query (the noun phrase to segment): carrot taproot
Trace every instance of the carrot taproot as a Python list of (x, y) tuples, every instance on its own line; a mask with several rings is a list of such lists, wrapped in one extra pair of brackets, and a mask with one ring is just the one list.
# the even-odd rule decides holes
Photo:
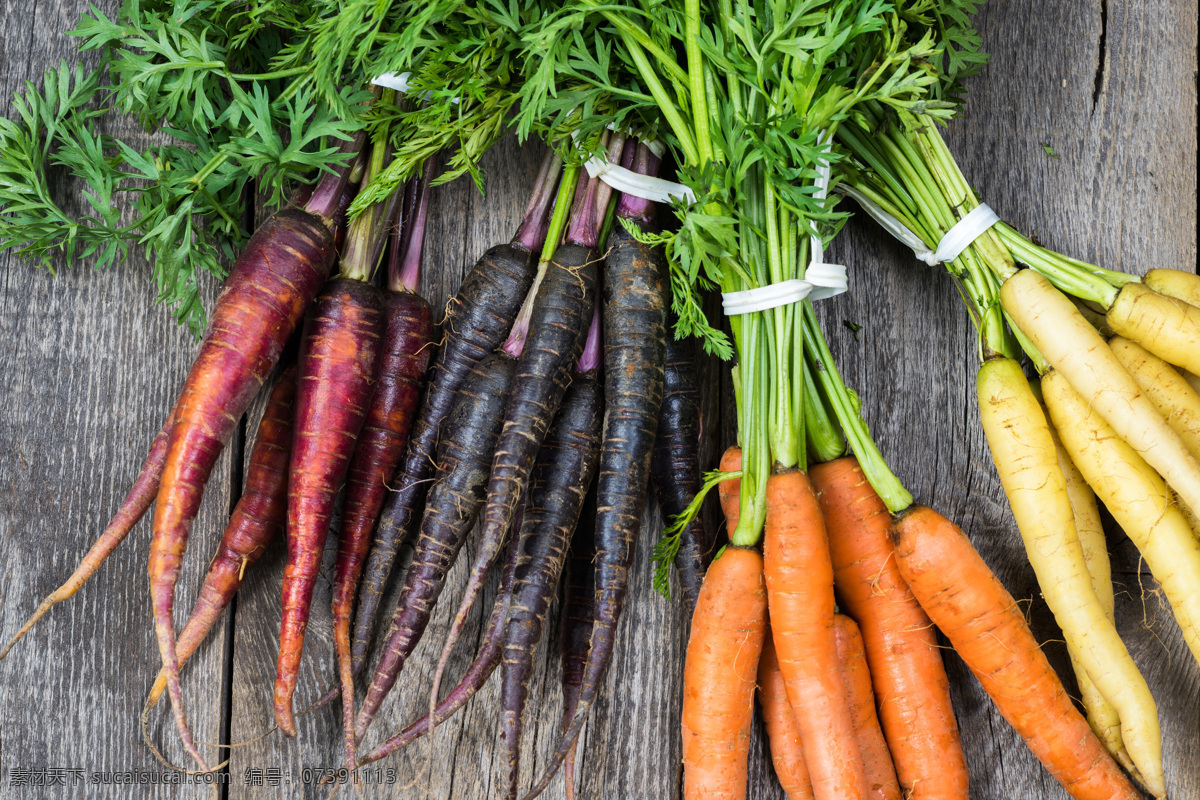
[[(258, 428), (246, 471), (244, 490), (231, 516), (188, 619), (177, 641), (177, 652), (181, 668), (204, 640), (229, 605), (242, 583), (246, 570), (260, 558), (267, 548), (283, 531), (286, 523), (287, 481), (292, 441), (297, 370), (294, 362), (280, 376), (269, 398)], [(161, 669), (148, 695), (143, 715), (144, 724), (148, 711), (158, 702), (166, 688), (168, 676)]]
[[(699, 385), (693, 339), (679, 340), (668, 334), (665, 343), (664, 370), (664, 390), (652, 459), (651, 475), (664, 520), (672, 519), (684, 511), (702, 487), (699, 461), (700, 409)], [(685, 602), (694, 605), (712, 549), (712, 539), (705, 527), (703, 517), (698, 513), (680, 533), (680, 545), (674, 560)]]
[(544, 159), (522, 223), (512, 242), (491, 248), (483, 254), (464, 277), (457, 294), (447, 303), (442, 340), (428, 374), (418, 414), (413, 422), (404, 456), (390, 484), (391, 490), (383, 506), (362, 577), (352, 643), (352, 671), (357, 675), (364, 662), (380, 604), (399, 547), (421, 523), (421, 512), (436, 469), (435, 454), (444, 423), (471, 368), (503, 342), (533, 282), (537, 264), (534, 254), (546, 236), (547, 210), (555, 196), (562, 164), (552, 150)]
[(900, 800), (901, 792), (892, 759), (877, 716), (871, 678), (866, 662), (864, 644), (857, 624), (849, 617), (842, 614), (834, 614), (834, 626), (837, 654), (848, 702), (867, 781), (868, 797), (884, 800)]
[[(562, 709), (562, 727), (566, 727), (573, 718), (582, 682), (595, 614), (595, 603), (593, 562), (595, 553), (594, 524), (597, 500), (594, 480), (585, 501), (580, 521), (572, 537), (567, 564), (563, 577), (563, 595), (560, 626), (560, 649)], [(575, 770), (576, 748), (574, 744), (564, 757), (563, 768), (565, 793), (568, 800), (575, 799)]]
[(504, 640), (501, 680), (501, 737), (506, 768), (503, 795), (515, 799), (518, 786), (522, 725), (536, 653), (551, 600), (598, 461), (604, 396), (603, 387), (594, 374), (596, 364), (586, 364), (587, 349), (581, 361), (582, 374), (576, 376), (564, 397), (555, 420), (539, 451), (527, 490), (521, 551)]
[(527, 329), (518, 323), (504, 346), (518, 360), (489, 477), (479, 550), (470, 570), (467, 586), (450, 628), (434, 673), (430, 697), (437, 697), (442, 675), (492, 564), (508, 537), (515, 512), (533, 467), (535, 457), (570, 382), (573, 369), (582, 354), (593, 309), (598, 266), (594, 251), (599, 233), (597, 217), (602, 218), (607, 204), (607, 187), (593, 177), (581, 205), (574, 209), (568, 233), (535, 283), (535, 295), (529, 310)]
[[(740, 520), (740, 479), (732, 478), (718, 483), (718, 490), (719, 502), (726, 521), (727, 532), (731, 537)], [(725, 472), (739, 471), (742, 467), (742, 450), (735, 445), (728, 448), (723, 454), (719, 464), (720, 471)]]
[(184, 748), (203, 769), (208, 769), (188, 730), (179, 682), (173, 612), (174, 591), (192, 522), (198, 512), (203, 491), (220, 452), (232, 436), (239, 419), (279, 359), (285, 345), (327, 277), (334, 258), (332, 219), (348, 178), (344, 168), (322, 180), (303, 209), (284, 209), (267, 220), (253, 235), (236, 262), (213, 312), (209, 329), (177, 402), (154, 517), (152, 542), (148, 568), (157, 641), (168, 676), (168, 691)]
[(1051, 371), (1042, 377), (1042, 387), (1047, 407), (1065, 447), (1082, 474), (1142, 555), (1155, 578), (1161, 585), (1193, 657), (1200, 661), (1200, 544), (1180, 508), (1172, 502), (1168, 486), (1150, 464), (1121, 439), (1091, 404), (1056, 371)]
[(992, 356), (980, 368), (977, 382), (981, 421), (996, 468), (1043, 595), (1073, 655), (1084, 665), (1089, 679), (1119, 713), (1125, 747), (1151, 793), (1161, 797), (1166, 792), (1162, 768), (1161, 737), (1154, 698), (1097, 596), (1075, 528), (1074, 516), (1046, 416), (1030, 388), (1020, 365), (1012, 359)]
[[(666, 327), (666, 266), (664, 252), (639, 240), (622, 226), (613, 228), (603, 277), (602, 304), (604, 314), (605, 412), (601, 457), (597, 475), (598, 510), (596, 522), (595, 614), (587, 663), (573, 720), (560, 736), (559, 745), (528, 797), (532, 797), (544, 790), (583, 727), (597, 695), (615, 645), (617, 623), (621, 615), (637, 532), (640, 528), (663, 392)], [(616, 215), (646, 229), (651, 226), (649, 202), (622, 194)], [(657, 160), (639, 143), (636, 171), (647, 174), (657, 170)]]
[(515, 360), (501, 352), (492, 354), (472, 366), (446, 421), (445, 432), (436, 452), (437, 473), (426, 504), (411, 564), (407, 570), (384, 649), (355, 722), (355, 738), (360, 741), (424, 632), (448, 573), (483, 504), (490, 464), (501, 425), (503, 409), (515, 370)]
[(1200, 372), (1200, 309), (1183, 300), (1159, 293), (1140, 282), (1130, 282), (1123, 286), (1106, 314), (1106, 319), (1114, 332), (1137, 343), (1152, 353), (1170, 363), (1193, 372)]
[(813, 800), (812, 785), (805, 761), (800, 735), (795, 716), (787, 696), (785, 683), (779, 666), (772, 635), (765, 635), (758, 670), (758, 698), (768, 738), (772, 762), (779, 782), (789, 800)]
[(903, 792), (914, 800), (956, 798), (963, 800), (968, 796), (968, 771), (951, 702), (949, 682), (931, 623), (899, 571), (893, 552), (890, 514), (853, 456), (811, 466), (808, 474), (817, 491), (828, 534), (836, 596), (842, 609), (859, 623), (881, 723)]
[(166, 458), (168, 439), (174, 419), (173, 409), (151, 444), (145, 460), (130, 490), (106, 528), (85, 554), (80, 563), (64, 583), (44, 598), (32, 614), (0, 652), (1, 661), (15, 644), (26, 635), (51, 608), (71, 597), (95, 574), (103, 563), (124, 540), (154, 502), (157, 495)]
[[(1016, 325), (1026, 335), (1048, 363), (1097, 409), (1108, 424), (1177, 491), (1184, 502), (1200, 514), (1200, 464), (1149, 401), (1103, 340), (1078, 312), (1073, 304), (1045, 278), (1031, 269), (1021, 269), (1001, 286), (1002, 303)], [(1122, 289), (1122, 295), (1139, 284), (1129, 283)], [(1144, 339), (1138, 342), (1153, 352)]]
[[(383, 297), (386, 323), (375, 388), (347, 475), (332, 602), (335, 653), (341, 689), (347, 768), (355, 767), (356, 742), (353, 737), (354, 693), (351, 648), (351, 608), (373, 531), (386, 494), (386, 486), (403, 454), (420, 392), (420, 383), (429, 362), (432, 333), (432, 313), (428, 302), (417, 293), (433, 163), (427, 163), (423, 177), (413, 180), (416, 186), (410, 217), (395, 242), (389, 262), (388, 287)], [(406, 192), (407, 200), (414, 192)]]
[(1200, 306), (1200, 277), (1194, 272), (1162, 268), (1150, 269), (1143, 277), (1142, 281), (1147, 287), (1160, 294), (1179, 299), (1193, 306)]
[(399, 733), (385, 741), (357, 762), (360, 766), (380, 760), (405, 747), (428, 732), (432, 726), (446, 721), (467, 703), (486, 682), (500, 662), (505, 627), (510, 604), (521, 541), (519, 537), (514, 537), (510, 544), (500, 582), (499, 590), (483, 636), (483, 644), (459, 682), (436, 707), (432, 715), (426, 714), (408, 725)]
[(1050, 773), (1076, 800), (1132, 800), (1140, 796), (1099, 741), (1073, 703), (1036, 642), (1017, 603), (983, 561), (959, 528), (929, 507), (913, 506), (894, 521), (893, 530), (898, 568), (929, 617), (947, 637), (1008, 722), (1015, 728)]
[(867, 798), (867, 785), (845, 688), (838, 667), (834, 625), (834, 577), (826, 531), (818, 501), (805, 474), (795, 469), (770, 475), (766, 488), (767, 513), (763, 536), (763, 560), (773, 637), (788, 695), (797, 720), (815, 798)]
[(1108, 341), (1110, 349), (1169, 425), (1178, 435), (1192, 455), (1200, 460), (1200, 395), (1175, 368), (1137, 344), (1123, 337), (1114, 337)]
[(729, 546), (712, 562), (706, 574), (693, 615), (685, 660), (682, 720), (684, 799), (689, 800), (727, 800), (747, 796), (747, 766), (756, 676), (767, 627), (767, 599), (763, 558), (755, 549)]
[(289, 471), (287, 530), (288, 555), (283, 578), (283, 607), (274, 696), (275, 720), (286, 736), (296, 735), (292, 706), (312, 596), (333, 512), (333, 502), (344, 479), (371, 401), (385, 333), (384, 309), (379, 290), (361, 280), (344, 277), (331, 280), (313, 305), (306, 320), (301, 344), (293, 447)]
[[(1094, 589), (1107, 619), (1114, 623), (1115, 602), (1107, 544), (1095, 496), (1062, 443), (1052, 423), (1049, 431), (1055, 444), (1058, 464), (1063, 474), (1075, 523), (1076, 533)], [(1088, 677), (1084, 667), (1068, 647), (1068, 652), (1080, 691), (1080, 697), (1088, 722), (1103, 744), (1123, 768), (1140, 782), (1122, 740), (1119, 714)]]

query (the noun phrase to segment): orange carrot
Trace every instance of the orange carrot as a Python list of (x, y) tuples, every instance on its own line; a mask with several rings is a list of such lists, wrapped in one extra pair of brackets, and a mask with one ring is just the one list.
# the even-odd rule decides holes
[(1018, 606), (957, 526), (928, 507), (915, 506), (893, 523), (898, 568), (920, 603), (979, 680), (1005, 719), (1014, 727), (1054, 777), (1076, 800), (1132, 800), (1141, 796), (1118, 767), (1073, 704), (1033, 636)]
[[(727, 531), (731, 535), (736, 528), (740, 517), (740, 479), (729, 479), (718, 484), (718, 493), (721, 508), (727, 522)], [(720, 462), (719, 469), (724, 472), (739, 471), (742, 466), (742, 453), (739, 447), (731, 446), (725, 451)]]
[(846, 694), (838, 666), (833, 622), (834, 612), (833, 574), (825, 528), (816, 498), (804, 473), (794, 470), (772, 475), (766, 484), (767, 508), (763, 543), (765, 574), (774, 642), (802, 739), (804, 754), (817, 800), (852, 798), (861, 800), (867, 797), (867, 786)]
[(682, 721), (684, 799), (689, 800), (723, 800), (747, 796), (747, 766), (756, 674), (767, 626), (766, 610), (767, 604), (762, 558), (755, 549), (728, 546), (712, 563), (705, 577), (694, 612), (685, 663)]
[(813, 796), (811, 783), (803, 753), (800, 735), (795, 716), (786, 695), (786, 688), (773, 643), (773, 637), (768, 635), (765, 639), (758, 671), (758, 696), (769, 741), (772, 760), (776, 775), (789, 800), (812, 800)]
[(932, 625), (897, 568), (891, 536), (891, 517), (853, 456), (813, 466), (808, 473), (816, 488), (829, 537), (836, 594), (842, 609), (859, 623), (880, 719), (902, 790), (914, 800), (968, 797), (968, 772), (951, 703), (948, 681)]
[(901, 794), (894, 766), (876, 714), (875, 698), (871, 686), (871, 679), (865, 658), (864, 644), (857, 624), (851, 618), (837, 613), (834, 617), (835, 637), (838, 657), (868, 785), (868, 796), (877, 800), (900, 800)]

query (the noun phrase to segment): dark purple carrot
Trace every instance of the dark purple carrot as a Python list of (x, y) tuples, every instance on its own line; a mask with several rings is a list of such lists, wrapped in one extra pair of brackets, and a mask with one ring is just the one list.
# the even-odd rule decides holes
[[(572, 538), (565, 575), (560, 627), (561, 687), (563, 698), (563, 729), (567, 728), (574, 717), (588, 655), (594, 618), (595, 604), (593, 559), (595, 555), (594, 526), (597, 503), (596, 487), (594, 481), (586, 499), (580, 522)], [(576, 747), (573, 743), (565, 756), (563, 766), (566, 796), (570, 800), (574, 800), (574, 767)]]
[(491, 462), (502, 421), (502, 412), (515, 370), (515, 360), (503, 353), (494, 353), (471, 367), (448, 417), (436, 455), (437, 471), (425, 508), (412, 559), (406, 574), (385, 647), (355, 723), (355, 739), (361, 740), (374, 715), (399, 676), (401, 669), (423, 634), (446, 577), (482, 505)]
[[(510, 543), (501, 575), (500, 585), (484, 635), (483, 644), (459, 682), (435, 708), (432, 718), (439, 724), (450, 718), (469, 701), (488, 679), (500, 661), (502, 644), (521, 539), (517, 536)], [(431, 716), (426, 714), (407, 726), (398, 734), (385, 741), (368, 755), (358, 761), (360, 766), (382, 759), (403, 748), (428, 732)]]
[(442, 426), (455, 401), (456, 395), (471, 368), (503, 342), (533, 282), (536, 265), (533, 256), (545, 236), (547, 211), (555, 193), (561, 162), (551, 151), (544, 160), (522, 224), (512, 242), (489, 249), (466, 275), (456, 296), (449, 301), (443, 326), (443, 339), (428, 376), (420, 411), (411, 429), (405, 455), (389, 486), (391, 490), (383, 507), (367, 561), (359, 593), (352, 648), (352, 670), (357, 675), (364, 662), (380, 604), (398, 549), (420, 523), (422, 507), (436, 469), (435, 454)]
[[(564, 244), (556, 248), (536, 284), (536, 294), (530, 310), (526, 335), (519, 321), (505, 346), (520, 353), (489, 480), (480, 549), (469, 576), (467, 587), (445, 642), (433, 680), (430, 698), (437, 699), (441, 676), (487, 574), (508, 537), (511, 523), (538, 451), (582, 353), (593, 308), (598, 258), (595, 250), (611, 192), (597, 179), (591, 179), (580, 206), (574, 209)], [(610, 157), (618, 161), (623, 141), (618, 135), (609, 145)]]
[[(389, 338), (384, 294), (371, 282), (401, 200), (400, 190), (369, 209), (350, 222), (339, 276), (328, 283), (307, 315), (300, 349), (294, 442), (289, 473), (287, 534), (288, 552), (283, 581), (283, 604), (274, 698), (275, 720), (286, 736), (294, 736), (293, 700), (313, 593), (333, 513), (334, 500), (348, 474), (358, 440), (370, 412), (375, 412), (361, 469), (357, 474), (352, 498), (357, 504), (374, 481), (382, 488), (383, 474), (373, 474), (373, 463), (389, 443), (381, 428), (390, 427), (404, 411), (375, 405), (373, 398), (384, 352), (393, 348), (402, 352), (388, 367), (410, 369), (401, 356), (411, 345), (410, 332), (420, 340), (420, 322), (403, 321)], [(350, 531), (338, 560), (340, 595), (335, 592), (334, 607), (345, 605), (343, 617), (347, 619), (354, 589), (350, 573), (356, 571), (371, 524), (362, 522), (360, 508), (349, 507)], [(385, 129), (373, 144), (364, 180), (382, 171), (391, 153)], [(388, 381), (384, 404), (411, 392), (409, 385)], [(401, 312), (419, 308), (402, 300)], [(422, 339), (409, 351), (415, 356), (424, 344)]]
[[(283, 372), (271, 393), (259, 426), (247, 468), (243, 493), (233, 512), (203, 583), (192, 611), (177, 641), (177, 652), (181, 668), (204, 640), (229, 605), (243, 581), (245, 571), (259, 559), (265, 550), (284, 530), (286, 519), (288, 472), (292, 441), (297, 370), (294, 363)], [(167, 679), (165, 670), (159, 673), (147, 699), (143, 714), (144, 729), (150, 711), (166, 689)]]
[[(635, 538), (641, 523), (663, 391), (666, 328), (665, 299), (666, 264), (661, 251), (636, 240), (621, 226), (614, 226), (602, 284), (605, 340), (605, 412), (603, 440), (597, 479), (598, 506), (596, 523), (595, 594), (595, 619), (577, 707), (546, 770), (527, 797), (533, 797), (545, 789), (581, 730), (597, 693), (614, 646), (616, 627), (623, 603)], [(651, 226), (652, 206), (649, 202), (623, 194), (616, 214), (645, 228)], [(634, 170), (648, 175), (657, 170), (657, 159), (640, 144)]]
[(428, 303), (415, 293), (419, 284), (425, 221), (428, 207), (428, 189), (433, 170), (433, 162), (426, 164), (424, 177), (413, 181), (419, 185), (412, 217), (395, 241), (389, 267), (388, 290), (385, 294), (386, 330), (375, 390), (347, 476), (332, 603), (334, 642), (342, 695), (347, 768), (355, 768), (356, 744), (354, 737), (354, 692), (350, 645), (351, 608), (373, 529), (386, 494), (386, 481), (390, 479), (402, 457), (419, 397), (421, 379), (429, 363), (432, 332), (432, 314)]
[(98, 570), (101, 565), (121, 543), (153, 503), (158, 492), (163, 469), (166, 459), (169, 434), (174, 418), (173, 410), (152, 443), (144, 463), (127, 496), (106, 528), (85, 555), (78, 566), (62, 585), (49, 594), (0, 652), (0, 659), (4, 658), (15, 644), (54, 606), (74, 595)]
[[(516, 797), (523, 712), (526, 705), (535, 654), (552, 597), (598, 461), (603, 407), (603, 389), (594, 372), (599, 365), (600, 349), (598, 343), (585, 350), (578, 373), (566, 393), (551, 428), (538, 453), (528, 485), (517, 572), (504, 640), (502, 675), (502, 738), (508, 771), (504, 797)], [(598, 309), (594, 325), (599, 328)]]
[[(700, 402), (694, 339), (678, 340), (668, 334), (665, 347), (664, 391), (651, 465), (651, 474), (663, 519), (668, 522), (683, 512), (701, 489), (701, 477), (699, 460)], [(679, 547), (674, 560), (685, 600), (689, 607), (694, 607), (712, 549), (712, 540), (705, 528), (701, 515), (696, 515), (679, 534)]]
[(287, 208), (268, 219), (253, 235), (237, 261), (216, 304), (209, 329), (178, 400), (155, 510), (149, 569), (155, 628), (175, 718), (185, 748), (203, 769), (208, 769), (188, 730), (180, 691), (173, 614), (174, 589), (191, 525), (199, 509), (203, 491), (220, 452), (231, 437), (240, 418), (279, 359), (284, 346), (327, 277), (334, 258), (333, 218), (345, 187), (347, 167), (323, 179), (303, 209)]

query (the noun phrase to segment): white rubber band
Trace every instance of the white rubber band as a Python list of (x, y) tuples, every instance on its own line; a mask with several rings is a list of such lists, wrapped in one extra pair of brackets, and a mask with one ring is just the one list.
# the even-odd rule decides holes
[[(684, 185), (655, 177), (640, 174), (600, 157), (592, 156), (583, 165), (590, 178), (597, 178), (615, 190), (639, 198), (661, 203), (670, 203), (680, 198), (690, 204), (696, 201), (695, 195), (690, 188)], [(665, 150), (661, 142), (656, 141), (642, 142), (660, 159)], [(577, 132), (572, 131), (572, 140), (577, 142)], [(610, 124), (608, 129), (616, 131), (615, 127)]]
[[(807, 297), (814, 301), (833, 297), (848, 290), (847, 270), (844, 266), (825, 263), (823, 259), (823, 246), (815, 224), (810, 222), (810, 262), (806, 270), (804, 279), (793, 279), (752, 289), (722, 294), (723, 311), (728, 316), (758, 312), (802, 301)], [(831, 169), (828, 159), (820, 158), (814, 195), (819, 201), (826, 198), (830, 179)], [(824, 148), (827, 153), (831, 146), (826, 136)]]
[(912, 249), (917, 259), (931, 266), (954, 260), (981, 235), (999, 221), (999, 217), (987, 204), (981, 203), (945, 233), (935, 251), (930, 251), (922, 239), (879, 205), (851, 187), (843, 186), (840, 191), (854, 199), (862, 208), (894, 237)]
[(821, 263), (809, 266), (805, 279), (793, 279), (752, 289), (722, 294), (722, 307), (725, 314), (729, 316), (759, 312), (799, 302), (807, 298), (814, 300), (824, 299), (845, 292), (849, 286), (845, 266)]
[(408, 92), (411, 87), (409, 81), (412, 72), (396, 73), (392, 72), (382, 74), (372, 79), (371, 84), (393, 90), (403, 94)]
[(617, 191), (654, 202), (669, 203), (677, 199), (682, 199), (689, 203), (695, 203), (695, 195), (689, 187), (652, 176), (640, 174), (597, 157), (592, 157), (584, 165), (589, 177), (598, 178)]
[(953, 260), (973, 242), (999, 220), (998, 216), (988, 205), (981, 203), (953, 226), (942, 238), (936, 250), (926, 262), (932, 266)]
[(889, 233), (895, 238), (913, 250), (918, 259), (924, 261), (926, 257), (931, 257), (933, 253), (919, 236), (897, 219), (868, 197), (850, 186), (843, 184), (838, 187), (839, 192), (854, 199), (865, 212), (874, 219)]
[[(384, 88), (394, 90), (401, 94), (407, 94), (412, 88), (409, 80), (411, 76), (411, 72), (396, 73), (392, 72), (379, 75), (371, 80), (372, 84)], [(459, 103), (458, 97), (452, 97), (451, 102), (455, 104)]]

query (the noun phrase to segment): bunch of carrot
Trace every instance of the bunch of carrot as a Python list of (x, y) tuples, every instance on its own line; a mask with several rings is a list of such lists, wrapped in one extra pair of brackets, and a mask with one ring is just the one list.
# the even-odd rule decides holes
[[(257, 232), (216, 309), (213, 328), (177, 406), (155, 442), (131, 495), (77, 573), (39, 608), (19, 639), (47, 609), (79, 588), (158, 497), (151, 575), (163, 664), (143, 712), (143, 730), (160, 696), (169, 693), (183, 744), (202, 770), (210, 768), (191, 739), (181, 704), (178, 673), (226, 609), (250, 567), (285, 529), (288, 549), (274, 706), (278, 727), (294, 736), (293, 697), (315, 579), (339, 492), (345, 489), (333, 595), (334, 634), (340, 689), (343, 707), (346, 759), (350, 767), (384, 757), (460, 708), (502, 660), (510, 795), (516, 796), (521, 723), (536, 649), (593, 474), (597, 475), (596, 599), (583, 597), (589, 643), (578, 664), (577, 732), (604, 674), (653, 460), (673, 461), (695, 481), (695, 386), (673, 386), (671, 419), (659, 420), (666, 360), (666, 291), (661, 252), (635, 239), (626, 229), (654, 230), (653, 204), (630, 195), (610, 203), (612, 189), (550, 153), (545, 160), (515, 240), (485, 253), (448, 306), (444, 340), (434, 349), (429, 305), (416, 294), (432, 170), (351, 221), (340, 256), (340, 274), (326, 282), (336, 249), (330, 229), (318, 265), (280, 225), (303, 214), (287, 210)], [(170, 607), (188, 526), (228, 429), (279, 361), (290, 364), (277, 382), (260, 425), (242, 497), (209, 570), (196, 607), (177, 639)], [(425, 628), (446, 576), (481, 509), (483, 545), (433, 681), (430, 714), (360, 759), (358, 745)], [(512, 540), (488, 639), (458, 687), (438, 705), (438, 684), (451, 649), (495, 556)], [(375, 615), (398, 545), (412, 532), (416, 550), (362, 707), (356, 708), (354, 678), (365, 662)], [(358, 163), (318, 185), (306, 205), (348, 201), (350, 176), (368, 181), (386, 167), (390, 149), (384, 125)], [(651, 175), (659, 161), (644, 144), (614, 134), (605, 145), (612, 161)], [(696, 526), (680, 562), (697, 582), (708, 552)], [(393, 228), (386, 293), (371, 281)], [(684, 505), (691, 494), (660, 471), (664, 489)], [(313, 269), (309, 282), (272, 274)], [(284, 358), (273, 349), (275, 339), (293, 341)], [(248, 344), (253, 332), (270, 340), (256, 350)], [(685, 356), (675, 356), (672, 370), (689, 371)], [(286, 320), (270, 314), (268, 304), (287, 308)]]
[[(695, 606), (686, 667), (682, 727), (686, 797), (743, 797), (755, 687), (767, 721), (774, 763), (790, 797), (966, 797), (967, 773), (933, 625), (940, 629), (1032, 750), (1074, 798), (1137, 797), (1117, 762), (1156, 796), (1165, 792), (1154, 702), (1112, 625), (1112, 588), (1091, 485), (1143, 552), (1200, 660), (1200, 545), (1193, 534), (1200, 505), (1200, 284), (1162, 270), (1141, 281), (1047, 251), (999, 223), (950, 260), (981, 326), (979, 397), (985, 430), (1036, 572), (1070, 647), (1089, 720), (1074, 708), (1010, 596), (954, 524), (914, 501), (887, 466), (830, 354), (809, 299), (792, 299), (728, 317), (729, 337), (700, 314), (700, 291), (717, 286), (728, 295), (816, 282), (823, 249), (842, 219), (823, 202), (830, 176), (872, 209), (901, 221), (929, 250), (978, 203), (933, 125), (955, 111), (932, 94), (957, 80), (935, 69), (944, 54), (932, 31), (899, 21), (916, 4), (843, 1), (809, 8), (672, 0), (655, 7), (573, 0), (532, 16), (518, 37), (507, 31), (492, 46), (535, 63), (513, 81), (524, 128), (583, 135), (588, 150), (651, 185), (661, 157), (626, 132), (631, 118), (659, 125), (680, 171), (679, 230), (658, 233), (651, 202), (583, 175), (576, 161), (547, 156), (515, 239), (483, 254), (450, 304), (436, 349), (430, 308), (417, 294), (432, 163), (408, 186), (382, 192), (394, 144), (382, 114), (359, 162), (323, 179), (303, 205), (280, 213), (256, 232), (234, 269), (192, 371), (127, 500), (77, 572), (42, 604), (19, 634), (84, 583), (155, 501), (150, 582), (162, 665), (145, 711), (168, 692), (184, 747), (207, 770), (186, 725), (179, 671), (230, 601), (247, 569), (283, 529), (288, 550), (274, 706), (279, 728), (296, 735), (292, 706), (312, 595), (338, 492), (345, 490), (333, 599), (334, 639), (347, 767), (392, 754), (455, 713), (501, 663), (506, 797), (517, 797), (521, 734), (533, 657), (563, 570), (570, 588), (563, 637), (564, 728), (531, 798), (565, 765), (569, 787), (574, 749), (614, 650), (631, 559), (652, 472), (661, 502), (681, 523), (662, 555), (676, 554), (685, 596)], [(171, 605), (189, 530), (219, 452), (293, 338), (298, 353), (273, 390), (239, 503), (189, 622), (176, 639)], [(718, 481), (730, 542), (704, 572), (711, 544), (692, 520), (703, 492), (696, 467), (696, 387), (666, 331), (671, 304), (677, 333), (698, 333), (711, 351), (735, 356), (739, 445), (724, 457)], [(478, 519), (481, 543), (433, 677), (428, 714), (364, 755), (358, 749), (425, 631), (450, 569)], [(445, 667), (495, 562), (504, 561), (484, 644), (450, 695), (439, 696)], [(361, 707), (355, 696), (398, 549), (407, 538), (415, 550)], [(334, 221), (358, 178), (373, 189), (340, 249)], [(582, 112), (548, 113), (555, 66), (587, 100)], [(384, 292), (373, 284), (390, 227), (398, 227)], [(589, 25), (612, 39), (598, 60), (587, 38), (566, 33)], [(1023, 351), (1041, 374), (1042, 407), (1016, 359)], [(590, 62), (620, 65), (615, 76), (575, 69)], [(596, 513), (583, 514), (590, 487)]]
[[(979, 327), (981, 364), (977, 384), (981, 421), (1031, 564), (1047, 602), (1064, 634), (1089, 720), (1106, 747), (1154, 796), (1166, 795), (1158, 718), (1151, 692), (1115, 629), (1108, 553), (1096, 504), (1098, 496), (1137, 547), (1163, 589), (1192, 654), (1200, 661), (1196, 614), (1200, 604), (1200, 544), (1193, 524), (1200, 454), (1195, 434), (1200, 397), (1189, 381), (1200, 349), (1200, 280), (1190, 273), (1157, 269), (1142, 278), (1089, 265), (1038, 246), (998, 221), (945, 266), (958, 279)], [(956, 222), (980, 206), (936, 128), (904, 117), (890, 121), (878, 117), (873, 131), (847, 125), (840, 134), (858, 162), (846, 190), (874, 213), (900, 220), (918, 240), (934, 246)], [(1040, 379), (1029, 382), (1019, 361), (1026, 355)]]

